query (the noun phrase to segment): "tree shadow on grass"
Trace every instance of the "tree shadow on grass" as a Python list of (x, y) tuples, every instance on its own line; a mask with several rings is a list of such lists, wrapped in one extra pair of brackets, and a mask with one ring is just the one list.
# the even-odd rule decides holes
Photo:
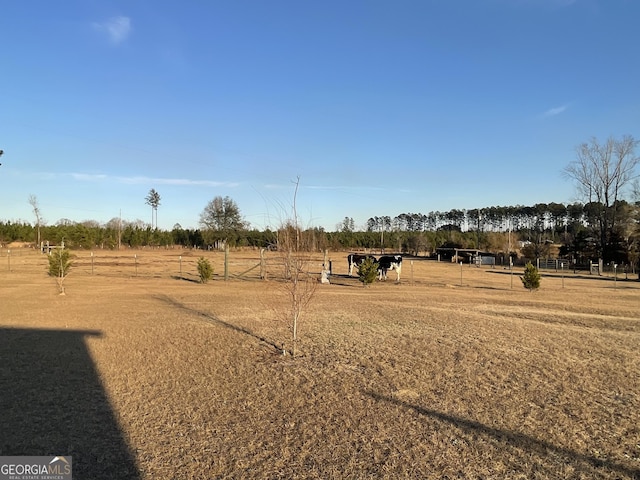
[(73, 456), (73, 479), (126, 479), (135, 480), (140, 478), (135, 459), (124, 438), (85, 343), (86, 337), (102, 335), (97, 331), (0, 328), (0, 456)]
[(598, 458), (583, 454), (567, 448), (558, 446), (544, 440), (540, 440), (525, 434), (491, 427), (476, 421), (426, 408), (397, 399), (369, 391), (364, 391), (366, 395), (380, 402), (385, 402), (403, 407), (414, 411), (419, 414), (450, 424), (462, 430), (480, 434), (508, 444), (521, 450), (537, 455), (544, 458), (550, 455), (564, 457), (567, 462), (576, 465), (581, 464), (590, 469), (607, 469), (615, 473), (617, 479), (619, 475), (624, 475), (628, 478), (635, 479), (640, 479), (640, 469), (630, 468), (610, 460)]
[(174, 307), (187, 311), (190, 313), (198, 315), (202, 317), (207, 321), (250, 336), (268, 345), (273, 347), (276, 351), (281, 352), (283, 348), (272, 341), (255, 333), (248, 329), (225, 321), (210, 313), (206, 312), (187, 306), (172, 298), (166, 295), (157, 295), (153, 297)]

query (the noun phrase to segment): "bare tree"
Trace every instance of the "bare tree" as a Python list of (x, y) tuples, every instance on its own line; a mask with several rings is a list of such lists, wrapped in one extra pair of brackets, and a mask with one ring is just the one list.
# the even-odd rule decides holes
[[(310, 272), (313, 254), (311, 233), (302, 231), (297, 214), (296, 199), (300, 180), (298, 176), (295, 182), (292, 213), (291, 217), (285, 220), (278, 230), (277, 247), (283, 274), (282, 292), (285, 299), (282, 315), (287, 321), (291, 334), (291, 353), (294, 358), (298, 352), (299, 330), (303, 313), (313, 298), (318, 285), (318, 278), (314, 273)], [(287, 352), (283, 345), (283, 353)]]
[(635, 155), (635, 149), (639, 142), (628, 134), (618, 140), (610, 136), (604, 144), (600, 144), (594, 136), (589, 142), (583, 143), (576, 148), (576, 160), (572, 161), (563, 171), (565, 177), (575, 181), (578, 192), (586, 202), (597, 208), (597, 217), (600, 253), (607, 261), (609, 239), (616, 226), (616, 204), (621, 198), (624, 188), (630, 184), (636, 176), (636, 168), (640, 162), (640, 157)]
[(161, 198), (159, 194), (156, 190), (152, 188), (145, 199), (147, 205), (150, 205), (152, 208), (152, 218), (151, 227), (154, 228), (154, 212), (155, 214), (155, 228), (157, 229), (158, 225), (157, 220), (157, 211), (160, 204)]
[(31, 194), (28, 199), (28, 201), (32, 208), (34, 214), (36, 218), (37, 240), (37, 248), (40, 248), (41, 240), (41, 232), (40, 228), (42, 223), (42, 219), (40, 209), (38, 203), (37, 197), (35, 195)]

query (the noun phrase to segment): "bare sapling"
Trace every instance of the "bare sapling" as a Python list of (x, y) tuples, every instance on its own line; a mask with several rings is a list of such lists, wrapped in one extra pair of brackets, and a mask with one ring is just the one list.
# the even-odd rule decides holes
[(284, 221), (278, 231), (277, 248), (279, 255), (279, 260), (282, 270), (282, 292), (285, 300), (280, 307), (282, 316), (286, 319), (291, 335), (290, 353), (283, 344), (283, 354), (291, 353), (294, 358), (298, 353), (298, 346), (301, 320), (304, 313), (315, 294), (319, 281), (317, 275), (311, 272), (313, 252), (308, 232), (303, 232), (298, 222), (295, 203), (299, 181), (299, 177), (295, 183), (294, 199), (292, 217)]

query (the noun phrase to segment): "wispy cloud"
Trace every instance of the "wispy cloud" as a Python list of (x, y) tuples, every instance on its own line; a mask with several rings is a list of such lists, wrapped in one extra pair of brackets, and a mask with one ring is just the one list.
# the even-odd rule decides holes
[(110, 176), (102, 174), (71, 173), (70, 176), (77, 181), (95, 182), (102, 181), (111, 181), (124, 184), (164, 185), (187, 186), (227, 187), (236, 187), (240, 185), (238, 182), (218, 181), (210, 180), (197, 180), (181, 178), (157, 178), (141, 176), (126, 177), (114, 176)]
[(106, 35), (111, 43), (115, 45), (118, 45), (124, 42), (129, 36), (132, 30), (131, 19), (125, 16), (115, 16), (103, 22), (94, 22), (92, 25), (95, 30)]
[(303, 187), (312, 190), (340, 191), (344, 192), (349, 191), (372, 190), (379, 191), (384, 190), (387, 188), (378, 186), (366, 185), (310, 185)]
[(92, 174), (74, 173), (70, 173), (71, 177), (79, 181), (97, 181), (106, 179), (107, 177), (106, 175), (98, 174)]
[(507, 2), (515, 5), (538, 6), (546, 7), (547, 6), (559, 8), (568, 6), (578, 2), (578, 0), (507, 0)]
[[(358, 190), (385, 190), (387, 188), (368, 185), (363, 186), (353, 185), (308, 185), (300, 184), (300, 189), (332, 191), (344, 191), (342, 192)], [(293, 183), (291, 184), (264, 184), (263, 188), (272, 190), (283, 189), (291, 190), (293, 187)]]
[(552, 108), (548, 110), (542, 114), (542, 117), (550, 117), (558, 115), (566, 111), (568, 107), (567, 105), (563, 105), (561, 106)]
[(541, 8), (555, 10), (561, 9), (578, 3), (578, 0), (502, 0), (504, 4), (513, 6), (518, 7), (537, 8)]
[(577, 0), (553, 0), (551, 1), (552, 5), (553, 5), (557, 7), (564, 7), (577, 3)]

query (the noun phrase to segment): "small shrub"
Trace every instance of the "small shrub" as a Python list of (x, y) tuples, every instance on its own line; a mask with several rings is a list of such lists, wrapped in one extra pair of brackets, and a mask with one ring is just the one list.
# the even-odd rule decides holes
[(56, 279), (60, 295), (65, 295), (64, 281), (72, 265), (70, 252), (67, 250), (54, 249), (48, 257), (49, 266), (48, 264), (48, 274)]
[(530, 262), (528, 262), (525, 267), (524, 275), (520, 278), (523, 284), (523, 286), (531, 291), (540, 288), (540, 282), (541, 276), (539, 273), (537, 268)]
[(48, 258), (48, 272), (49, 276), (56, 277), (65, 277), (70, 269), (72, 264), (71, 260), (71, 256), (69, 250), (54, 249), (51, 253)]
[(203, 257), (199, 257), (197, 265), (197, 268), (200, 278), (201, 283), (206, 283), (212, 278), (213, 272), (213, 268), (210, 263), (209, 260)]
[(372, 284), (375, 280), (378, 274), (378, 264), (372, 258), (368, 258), (358, 266), (358, 275), (359, 279), (363, 284), (365, 286)]

